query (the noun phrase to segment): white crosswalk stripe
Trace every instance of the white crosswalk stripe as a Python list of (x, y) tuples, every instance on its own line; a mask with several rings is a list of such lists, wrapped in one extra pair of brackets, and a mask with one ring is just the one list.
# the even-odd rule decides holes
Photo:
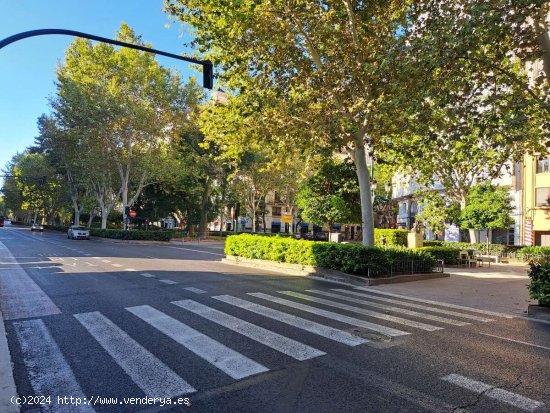
[(441, 306), (473, 312), (483, 314), (506, 318), (513, 318), (513, 316), (509, 314), (502, 313), (486, 310), (479, 309), (455, 304), (440, 302), (432, 300), (424, 299), (397, 294), (384, 291), (376, 290), (369, 289), (364, 287), (356, 287), (356, 289), (371, 292), (388, 296), (410, 300), (412, 301)]
[(99, 312), (75, 314), (74, 316), (88, 331), (93, 337), (109, 354), (113, 359), (132, 379), (143, 391), (148, 397), (164, 397), (169, 398), (184, 394), (195, 392), (196, 390), (151, 353), (134, 340), (126, 333)]
[(204, 305), (192, 300), (180, 300), (172, 303), (231, 330), (239, 333), (251, 339), (298, 360), (302, 361), (320, 356), (327, 354), (326, 353), (297, 341), (284, 336), (220, 311)]
[(483, 322), (490, 322), (494, 320), (483, 317), (458, 312), (449, 310), (440, 309), (435, 307), (418, 304), (408, 302), (384, 297), (370, 294), (361, 293), (354, 291), (342, 289), (334, 289), (332, 290), (337, 291), (357, 296), (373, 299), (385, 302), (428, 311), (442, 314), (449, 315), (461, 318), (465, 318), (471, 320)]
[(231, 349), (181, 322), (147, 305), (131, 307), (126, 308), (126, 309), (149, 324), (202, 358), (226, 373), (231, 377), (235, 379), (241, 379), (253, 375), (269, 371), (268, 368)]
[(410, 333), (362, 320), (332, 312), (313, 307), (277, 297), (262, 293), (248, 293), (249, 295), (266, 300), (314, 314), (348, 324), (368, 329), (392, 337), (407, 335)]
[(369, 342), (369, 340), (354, 336), (347, 332), (340, 330), (309, 320), (290, 314), (235, 297), (228, 295), (212, 296), (212, 298), (266, 317), (309, 332), (331, 340), (351, 346), (355, 346)]
[(457, 374), (450, 374), (441, 378), (442, 380), (458, 386), (475, 393), (479, 396), (483, 395), (484, 396), (511, 405), (528, 412), (534, 412), (539, 411), (544, 407), (544, 403), (540, 402), (506, 390)]
[[(70, 367), (58, 346), (41, 319), (36, 319), (13, 323), (23, 356), (23, 360), (28, 371), (30, 381), (35, 394), (39, 396), (61, 396), (70, 395), (84, 400), (85, 396)], [(48, 407), (50, 412), (56, 413), (75, 412), (75, 406), (54, 403)], [(80, 405), (78, 411), (86, 413), (95, 411), (90, 405)]]
[(366, 300), (328, 292), (319, 290), (313, 290), (306, 290), (306, 291), (321, 295), (335, 298), (350, 302), (361, 304), (394, 312), (408, 315), (448, 324), (459, 326), (470, 325), (470, 323), (451, 319), (434, 315), (391, 306)]
[(423, 323), (414, 321), (368, 310), (363, 308), (359, 308), (330, 300), (307, 295), (290, 291), (278, 291), (280, 293), (307, 301), (318, 303), (352, 312), (353, 312), (388, 321), (428, 331), (433, 331), (440, 330), (443, 328)]

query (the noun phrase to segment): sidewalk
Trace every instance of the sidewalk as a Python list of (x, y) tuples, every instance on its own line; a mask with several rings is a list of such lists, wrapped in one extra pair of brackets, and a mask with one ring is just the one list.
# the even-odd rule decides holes
[(390, 284), (373, 287), (373, 289), (438, 301), (516, 315), (526, 315), (529, 304), (536, 304), (536, 302), (530, 299), (526, 285), (530, 282), (527, 274), (528, 266), (519, 264), (492, 264), (490, 268), (485, 267), (479, 268), (445, 268), (445, 272), (451, 273), (450, 277), (437, 279), (399, 284)]

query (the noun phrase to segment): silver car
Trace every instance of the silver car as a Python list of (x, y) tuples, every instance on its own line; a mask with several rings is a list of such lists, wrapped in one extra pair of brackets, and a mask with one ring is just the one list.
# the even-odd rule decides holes
[(84, 239), (89, 240), (90, 238), (90, 232), (88, 228), (81, 226), (75, 225), (71, 225), (73, 226), (70, 226), (67, 233), (67, 237), (70, 239)]

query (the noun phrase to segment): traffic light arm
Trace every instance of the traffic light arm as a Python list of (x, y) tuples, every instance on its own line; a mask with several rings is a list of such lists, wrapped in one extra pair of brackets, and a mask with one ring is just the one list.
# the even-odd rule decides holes
[(26, 38), (44, 35), (66, 35), (75, 36), (114, 45), (135, 49), (179, 60), (202, 65), (203, 69), (203, 87), (209, 89), (213, 89), (213, 66), (212, 62), (178, 55), (143, 46), (106, 38), (94, 35), (76, 31), (63, 29), (41, 29), (18, 33), (0, 41), (0, 49), (12, 43)]

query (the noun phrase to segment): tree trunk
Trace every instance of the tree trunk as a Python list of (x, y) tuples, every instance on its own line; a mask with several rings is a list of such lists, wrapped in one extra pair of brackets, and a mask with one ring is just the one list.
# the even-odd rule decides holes
[(94, 209), (91, 209), (89, 214), (88, 227), (89, 228), (91, 228), (93, 221), (93, 220), (95, 217)]
[(263, 233), (266, 233), (267, 232), (266, 229), (265, 211), (265, 207), (264, 210), (262, 212), (262, 221), (263, 229)]
[(371, 193), (371, 188), (370, 175), (367, 164), (367, 155), (364, 142), (362, 137), (360, 137), (355, 140), (353, 150), (349, 151), (355, 164), (360, 189), (360, 193), (362, 220), (362, 242), (363, 246), (368, 247), (374, 246), (374, 232), (373, 209)]
[(108, 216), (108, 212), (105, 208), (101, 208), (102, 213), (101, 222), (101, 229), (106, 229)]
[(207, 216), (207, 208), (210, 195), (210, 179), (206, 178), (205, 185), (203, 192), (201, 202), (201, 207), (199, 227), (199, 236), (206, 236)]

